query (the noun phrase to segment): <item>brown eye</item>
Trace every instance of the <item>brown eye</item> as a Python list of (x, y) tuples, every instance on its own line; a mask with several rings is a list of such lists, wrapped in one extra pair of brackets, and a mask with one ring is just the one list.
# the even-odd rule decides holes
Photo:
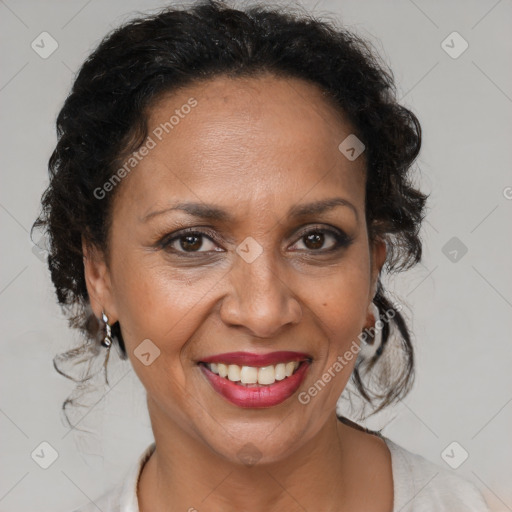
[(300, 237), (291, 249), (294, 251), (309, 251), (319, 253), (326, 253), (347, 247), (352, 243), (353, 239), (340, 230), (336, 229), (319, 228), (315, 229), (311, 229), (304, 231), (299, 235)]
[(210, 252), (223, 251), (214, 242), (211, 237), (204, 233), (199, 231), (190, 231), (183, 233), (174, 233), (172, 237), (166, 236), (161, 243), (161, 247), (165, 250), (169, 252), (185, 254), (197, 253), (202, 254)]
[(202, 236), (192, 235), (186, 235), (188, 236), (183, 236), (179, 238), (181, 250), (182, 249), (187, 252), (192, 251), (196, 251), (200, 249), (202, 245), (203, 241), (202, 240)]
[(319, 232), (312, 232), (307, 235), (303, 237), (305, 245), (308, 249), (316, 250), (322, 248), (323, 244), (324, 244), (325, 238), (324, 234)]

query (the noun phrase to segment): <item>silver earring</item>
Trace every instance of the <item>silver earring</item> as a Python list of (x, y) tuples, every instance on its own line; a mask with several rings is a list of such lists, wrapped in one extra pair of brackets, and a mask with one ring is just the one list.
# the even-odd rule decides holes
[(111, 327), (108, 322), (108, 318), (106, 314), (102, 311), (102, 319), (105, 325), (105, 332), (106, 332), (105, 336), (102, 341), (101, 344), (108, 349), (110, 348), (112, 344), (112, 340)]

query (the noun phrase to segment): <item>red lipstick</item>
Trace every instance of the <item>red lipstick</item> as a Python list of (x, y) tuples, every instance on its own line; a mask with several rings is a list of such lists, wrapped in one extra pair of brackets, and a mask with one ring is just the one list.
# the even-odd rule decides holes
[[(205, 358), (199, 364), (201, 370), (214, 390), (234, 405), (245, 408), (265, 408), (274, 406), (283, 402), (295, 393), (304, 380), (312, 359), (310, 355), (303, 353), (287, 351), (282, 351), (263, 354), (257, 354), (245, 352), (237, 352), (221, 354)], [(243, 366), (262, 367), (291, 362), (299, 362), (299, 366), (292, 375), (268, 385), (250, 384), (243, 385), (233, 382), (226, 377), (222, 377), (208, 368), (207, 364), (212, 363)]]
[(309, 354), (292, 351), (277, 351), (265, 354), (258, 354), (246, 352), (234, 352), (215, 355), (201, 360), (201, 362), (208, 363), (214, 363), (235, 364), (241, 366), (247, 366), (260, 367), (293, 361), (302, 361), (313, 358)]

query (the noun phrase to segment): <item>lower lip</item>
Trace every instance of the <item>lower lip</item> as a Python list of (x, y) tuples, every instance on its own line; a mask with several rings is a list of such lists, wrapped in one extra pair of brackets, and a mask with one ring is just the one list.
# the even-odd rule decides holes
[(304, 360), (294, 374), (286, 378), (271, 385), (254, 387), (238, 385), (226, 378), (220, 376), (212, 372), (203, 364), (200, 365), (201, 369), (214, 389), (223, 397), (235, 405), (245, 408), (264, 408), (278, 405), (294, 394), (303, 381), (308, 370), (310, 363)]

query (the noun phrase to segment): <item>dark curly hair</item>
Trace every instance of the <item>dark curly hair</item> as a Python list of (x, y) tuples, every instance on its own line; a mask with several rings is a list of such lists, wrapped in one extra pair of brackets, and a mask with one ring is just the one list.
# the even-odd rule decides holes
[[(108, 253), (108, 237), (114, 192), (103, 199), (97, 198), (93, 191), (110, 179), (126, 155), (140, 147), (147, 135), (147, 113), (162, 94), (220, 75), (231, 77), (249, 77), (269, 72), (277, 76), (303, 79), (319, 87), (330, 102), (350, 122), (357, 137), (365, 144), (366, 172), (366, 207), (367, 227), (370, 241), (385, 240), (388, 252), (385, 269), (388, 273), (406, 270), (421, 260), (422, 246), (419, 234), (427, 197), (414, 187), (409, 172), (421, 147), (421, 127), (415, 115), (397, 102), (393, 73), (380, 60), (371, 44), (330, 20), (322, 21), (309, 14), (262, 4), (240, 10), (219, 0), (200, 1), (189, 8), (170, 7), (128, 22), (108, 34), (83, 64), (56, 121), (58, 141), (49, 161), (50, 183), (42, 198), (42, 211), (32, 228), (45, 227), (48, 245), (48, 264), (59, 302), (66, 312), (71, 326), (79, 329), (90, 346), (99, 347), (100, 324), (91, 311), (84, 276), (82, 238)], [(369, 360), (357, 363), (353, 373), (353, 382), (361, 396), (377, 411), (406, 395), (413, 381), (414, 359), (410, 333), (403, 315), (387, 295), (379, 277), (375, 302), (381, 315), (393, 311), (392, 321), (384, 322), (381, 345)], [(391, 337), (397, 340), (399, 351), (393, 353), (394, 371), (383, 370), (384, 378), (376, 379), (375, 372)], [(112, 325), (112, 332), (123, 359), (127, 357), (119, 322)], [(80, 351), (76, 349), (64, 353), (66, 357), (76, 356)]]

